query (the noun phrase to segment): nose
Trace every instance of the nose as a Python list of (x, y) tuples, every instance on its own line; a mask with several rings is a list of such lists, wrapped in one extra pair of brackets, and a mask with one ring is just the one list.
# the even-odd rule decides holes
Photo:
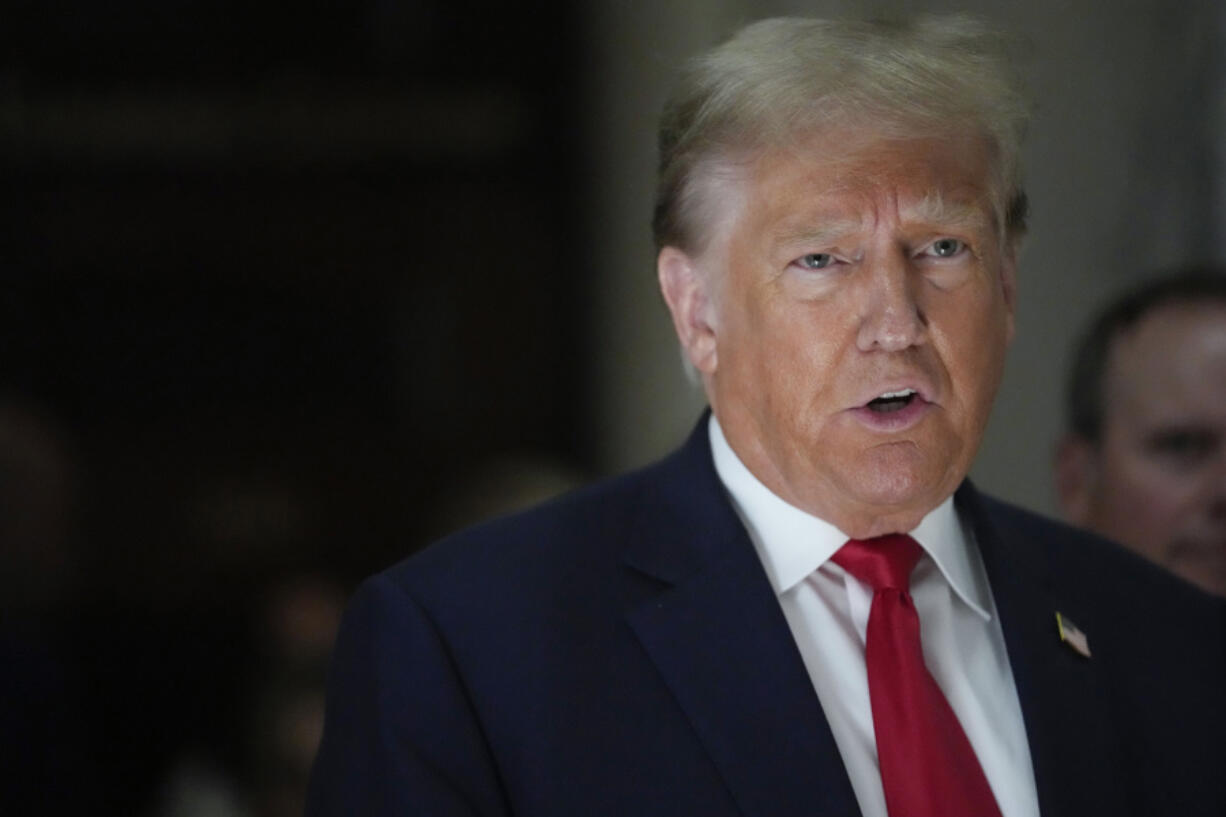
[(859, 292), (861, 316), (857, 339), (858, 348), (862, 351), (900, 351), (925, 342), (927, 338), (927, 321), (914, 289), (921, 284), (918, 276), (912, 274), (909, 261), (902, 252), (892, 252), (864, 261)]

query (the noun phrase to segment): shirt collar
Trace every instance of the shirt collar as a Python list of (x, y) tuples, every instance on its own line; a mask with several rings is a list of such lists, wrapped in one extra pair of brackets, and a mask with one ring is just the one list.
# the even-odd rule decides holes
[[(711, 414), (708, 429), (715, 468), (752, 540), (775, 592), (782, 595), (827, 563), (830, 558), (850, 537), (831, 524), (789, 504), (766, 487), (742, 462), (728, 443), (716, 418)], [(990, 620), (991, 601), (985, 573), (977, 548), (972, 547), (972, 537), (957, 515), (951, 496), (924, 517), (916, 528), (909, 532), (937, 566), (957, 596), (985, 620)]]

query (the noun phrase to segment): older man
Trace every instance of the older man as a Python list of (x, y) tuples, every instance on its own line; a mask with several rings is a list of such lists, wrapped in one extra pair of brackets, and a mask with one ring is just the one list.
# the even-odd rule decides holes
[(1118, 541), (1208, 591), (1226, 597), (1226, 270), (1204, 269), (1149, 281), (1105, 307), (1082, 339), (1075, 358), (1067, 392), (1069, 429), (1059, 446), (1056, 461), (1058, 495), (1066, 518)]
[(700, 376), (712, 408), (683, 448), (661, 463), (530, 512), (456, 535), (367, 582), (352, 604), (336, 655), (328, 716), (309, 815), (703, 815), (919, 817), (1223, 813), (1223, 609), (1108, 545), (983, 497), (964, 481), (985, 426), (1013, 329), (1016, 254), (1025, 212), (1017, 154), (1026, 111), (991, 35), (962, 18), (944, 16), (904, 25), (770, 19), (753, 25), (691, 65), (664, 113), (656, 220), (659, 280), (687, 359)]

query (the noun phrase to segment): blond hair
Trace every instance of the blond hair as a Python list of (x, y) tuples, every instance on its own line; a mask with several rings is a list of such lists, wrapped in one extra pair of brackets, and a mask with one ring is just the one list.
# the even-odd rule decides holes
[(993, 149), (992, 187), (1002, 236), (1017, 241), (1025, 231), (1026, 199), (1021, 185), (1020, 148), (1030, 110), (1007, 55), (1006, 40), (975, 19), (960, 15), (941, 15), (906, 21), (839, 21), (792, 18), (765, 19), (743, 28), (724, 44), (690, 62), (663, 111), (659, 133), (658, 183), (653, 225), (656, 247), (674, 246), (688, 252), (699, 252), (707, 242), (714, 196), (707, 188), (723, 169), (763, 149), (782, 146), (801, 135), (823, 128), (852, 126), (891, 138), (940, 137), (979, 132)]

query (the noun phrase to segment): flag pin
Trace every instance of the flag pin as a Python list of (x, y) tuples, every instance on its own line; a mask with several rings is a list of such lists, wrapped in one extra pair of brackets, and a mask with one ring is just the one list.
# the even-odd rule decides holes
[(1060, 640), (1083, 657), (1090, 658), (1091, 654), (1086, 635), (1070, 620), (1057, 611), (1056, 619)]

